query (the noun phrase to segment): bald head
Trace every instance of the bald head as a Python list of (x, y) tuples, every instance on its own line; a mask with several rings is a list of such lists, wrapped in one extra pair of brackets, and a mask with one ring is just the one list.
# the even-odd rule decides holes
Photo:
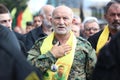
[(73, 13), (72, 9), (66, 6), (63, 5), (61, 6), (56, 7), (54, 11), (53, 12), (52, 16), (54, 16), (55, 13), (60, 12), (64, 14), (64, 13), (68, 13), (70, 16), (71, 17), (73, 18)]
[(45, 15), (43, 14), (51, 13), (52, 15), (52, 11), (56, 8), (54, 6), (50, 5), (46, 5), (42, 7), (40, 11), (40, 15)]
[(46, 26), (46, 28), (51, 29), (52, 26), (51, 25), (50, 19), (52, 18), (52, 13), (55, 8), (54, 6), (50, 5), (46, 5), (42, 7), (39, 14), (42, 20), (42, 25), (45, 29)]

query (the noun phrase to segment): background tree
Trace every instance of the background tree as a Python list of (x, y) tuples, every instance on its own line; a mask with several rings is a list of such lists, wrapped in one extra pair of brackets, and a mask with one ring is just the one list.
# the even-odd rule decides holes
[(13, 23), (13, 27), (16, 26), (16, 22), (18, 22), (16, 20), (18, 19), (16, 19), (20, 12), (23, 12), (27, 6), (27, 2), (30, 0), (0, 0), (0, 3), (4, 4), (9, 10), (11, 12), (15, 7), (16, 9), (16, 13), (14, 14)]

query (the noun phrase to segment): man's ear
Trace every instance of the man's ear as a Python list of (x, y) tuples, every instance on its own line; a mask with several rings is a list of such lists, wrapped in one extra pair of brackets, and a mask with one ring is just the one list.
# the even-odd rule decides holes
[(73, 17), (72, 21), (72, 25), (75, 21), (75, 20)]

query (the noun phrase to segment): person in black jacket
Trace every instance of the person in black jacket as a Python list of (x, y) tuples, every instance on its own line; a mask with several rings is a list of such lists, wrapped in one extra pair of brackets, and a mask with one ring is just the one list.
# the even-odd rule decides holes
[(1, 4), (0, 5), (0, 24), (8, 28), (12, 31), (13, 31), (15, 35), (16, 35), (17, 39), (18, 40), (21, 47), (21, 49), (24, 55), (27, 56), (26, 53), (26, 48), (24, 42), (25, 41), (24, 36), (16, 32), (15, 33), (12, 29), (12, 18), (9, 11), (5, 5)]
[(96, 64), (95, 68), (93, 72), (92, 78), (94, 78), (91, 80), (120, 80), (120, 32), (119, 32), (114, 36), (113, 37), (109, 43), (101, 49), (99, 54), (98, 56), (98, 60)]
[(34, 68), (27, 62), (25, 57), (22, 53), (20, 46), (16, 37), (12, 31), (11, 31), (7, 28), (1, 25), (0, 26), (0, 79), (3, 80), (38, 80), (42, 79), (42, 74), (41, 76), (40, 72), (38, 72), (36, 68)]
[(42, 37), (44, 37), (48, 35), (53, 31), (51, 30), (52, 28), (50, 20), (52, 15), (52, 11), (54, 10), (54, 6), (50, 5), (46, 5), (42, 7), (39, 14), (42, 19), (42, 25), (39, 27), (34, 29), (28, 33), (26, 35), (26, 43), (25, 43), (27, 51), (29, 51), (32, 47), (36, 40)]
[(112, 36), (116, 34), (116, 33), (120, 31), (120, 15), (119, 17), (120, 11), (120, 1), (118, 0), (114, 1), (112, 1), (108, 2), (108, 3), (105, 8), (105, 15), (104, 16), (106, 20), (108, 23), (109, 24), (105, 26), (103, 30), (88, 38), (88, 40), (96, 51), (96, 53), (99, 53), (99, 50), (106, 44), (111, 40)]

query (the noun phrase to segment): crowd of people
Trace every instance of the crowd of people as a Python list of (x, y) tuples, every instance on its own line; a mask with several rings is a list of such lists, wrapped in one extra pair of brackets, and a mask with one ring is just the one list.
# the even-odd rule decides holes
[(107, 22), (107, 25), (106, 25), (101, 29), (97, 18), (92, 16), (87, 18), (82, 22), (80, 17), (74, 14), (74, 13), (71, 8), (65, 5), (60, 5), (55, 7), (51, 5), (45, 5), (40, 9), (39, 13), (33, 16), (33, 21), (26, 22), (26, 32), (22, 34), (22, 29), (20, 29), (17, 25), (13, 30), (12, 27), (12, 18), (10, 13), (8, 9), (5, 5), (1, 4), (0, 5), (0, 36), (1, 34), (0, 43), (0, 50), (1, 56), (0, 65), (1, 63), (0, 70), (0, 78), (3, 80), (118, 80), (120, 79), (119, 64), (119, 50), (120, 46), (119, 43), (120, 37), (119, 39), (120, 33), (120, 1), (115, 0), (117, 1), (109, 1), (105, 7), (104, 16)]

